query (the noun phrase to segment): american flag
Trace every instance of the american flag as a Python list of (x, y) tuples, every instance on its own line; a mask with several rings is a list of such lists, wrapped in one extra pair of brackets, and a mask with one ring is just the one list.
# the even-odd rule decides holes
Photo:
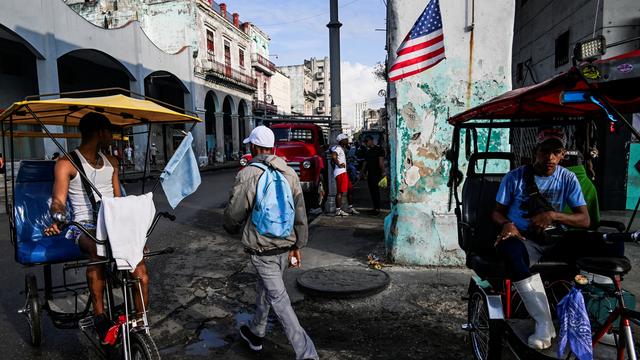
[(427, 6), (410, 31), (397, 51), (397, 57), (391, 67), (388, 76), (391, 81), (395, 81), (424, 71), (436, 65), (445, 58), (444, 40), (442, 28), (442, 22), (438, 0), (430, 0)]

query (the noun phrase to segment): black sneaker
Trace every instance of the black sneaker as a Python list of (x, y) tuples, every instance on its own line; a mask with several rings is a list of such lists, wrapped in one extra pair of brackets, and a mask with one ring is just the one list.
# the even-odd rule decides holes
[(114, 325), (112, 321), (107, 318), (104, 314), (100, 314), (94, 318), (94, 326), (97, 333), (99, 337), (99, 339), (103, 345), (108, 345), (105, 341), (106, 336), (110, 328)]
[(252, 333), (248, 326), (245, 325), (241, 326), (241, 327), (239, 332), (241, 337), (246, 341), (252, 351), (258, 351), (262, 350), (263, 345), (262, 347), (263, 338), (259, 337)]

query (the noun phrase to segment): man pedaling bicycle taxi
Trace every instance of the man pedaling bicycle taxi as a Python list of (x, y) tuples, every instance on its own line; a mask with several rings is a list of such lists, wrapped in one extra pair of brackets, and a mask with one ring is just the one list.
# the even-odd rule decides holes
[[(554, 258), (570, 261), (587, 256), (623, 256), (624, 250), (623, 243), (606, 244), (601, 237), (573, 236), (571, 231), (561, 231), (566, 227), (586, 229), (590, 227), (590, 218), (580, 185), (575, 174), (558, 165), (565, 155), (566, 137), (562, 129), (544, 129), (538, 135), (536, 145), (534, 149), (535, 159), (532, 166), (523, 166), (510, 172), (503, 178), (496, 197), (496, 207), (492, 215), (492, 220), (502, 228), (495, 243), (496, 251), (505, 263), (507, 277), (512, 280), (529, 314), (535, 321), (535, 331), (528, 339), (528, 345), (535, 349), (545, 349), (551, 346), (551, 341), (556, 335), (544, 287), (539, 274), (532, 274), (530, 267), (541, 260)], [(571, 208), (572, 213), (563, 213), (566, 204)]]
[[(82, 225), (95, 235), (98, 196), (91, 189), (91, 198), (79, 173), (72, 165), (72, 161), (83, 170), (87, 177), (95, 186), (103, 197), (121, 197), (118, 175), (118, 163), (115, 157), (103, 154), (101, 150), (108, 147), (112, 138), (112, 125), (104, 115), (92, 112), (83, 116), (79, 124), (81, 135), (81, 145), (67, 156), (61, 158), (56, 162), (52, 199), (50, 209), (51, 215), (67, 213), (66, 204), (68, 199), (71, 207), (72, 220)], [(87, 266), (86, 275), (92, 302), (95, 328), (103, 344), (106, 334), (113, 323), (104, 313), (103, 295), (105, 288), (104, 265)], [(105, 260), (98, 253), (98, 246), (92, 239), (72, 225), (66, 230), (66, 237), (74, 240), (91, 261)], [(144, 308), (148, 310), (148, 278), (146, 266), (143, 259), (137, 266), (132, 274), (132, 278), (139, 278), (145, 304)], [(134, 292), (134, 300), (137, 313), (141, 318), (143, 309), (140, 292), (137, 288)], [(60, 234), (63, 230), (60, 224), (54, 223), (44, 231), (46, 236)]]

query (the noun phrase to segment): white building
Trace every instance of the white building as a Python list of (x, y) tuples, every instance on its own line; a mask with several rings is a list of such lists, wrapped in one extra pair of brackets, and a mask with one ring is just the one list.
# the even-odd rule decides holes
[[(28, 6), (21, 0), (3, 0), (0, 17), (0, 108), (7, 108), (11, 103), (30, 95), (44, 94), (112, 87), (119, 87), (142, 94), (161, 94), (171, 103), (190, 110), (195, 109), (196, 80), (193, 71), (193, 47), (189, 44), (182, 50), (170, 54), (160, 49), (150, 41), (138, 22), (131, 22), (117, 29), (106, 29), (94, 25), (79, 16), (61, 1), (41, 0), (30, 1)], [(58, 150), (51, 141), (38, 139), (16, 141), (15, 155), (17, 159), (43, 158)], [(143, 135), (134, 135), (135, 157), (138, 166), (144, 162), (144, 151), (147, 145), (147, 137)], [(165, 133), (167, 141), (157, 142), (172, 144), (173, 131), (159, 131), (153, 129), (160, 141)], [(69, 149), (78, 144), (76, 139), (61, 140), (61, 144)], [(61, 127), (53, 127), (51, 132), (62, 132)], [(91, 93), (84, 96), (95, 96), (99, 94)]]
[[(251, 55), (253, 50), (250, 23), (240, 23), (239, 14), (229, 12), (225, 3), (203, 0), (174, 0), (155, 2), (136, 0), (111, 0), (89, 1), (67, 0), (68, 4), (79, 14), (97, 26), (113, 28), (135, 21), (139, 22), (144, 32), (158, 48), (170, 53), (178, 52), (190, 46), (193, 59), (192, 69), (194, 81), (194, 109), (205, 122), (194, 129), (195, 149), (201, 162), (218, 162), (235, 159), (243, 152), (242, 140), (253, 126), (252, 113), (252, 102), (258, 86), (253, 72)], [(144, 92), (148, 95), (178, 106), (185, 106), (181, 100), (166, 91)], [(155, 141), (171, 149), (179, 140), (165, 137), (163, 141)], [(161, 138), (167, 131), (156, 131), (152, 136)], [(154, 81), (158, 83), (166, 82), (163, 77), (155, 77)]]
[(288, 76), (283, 74), (280, 70), (276, 70), (275, 74), (271, 77), (271, 93), (274, 104), (277, 108), (278, 114), (283, 114), (287, 115), (291, 114), (292, 109), (291, 98), (291, 81)]
[(297, 65), (278, 67), (282, 72), (290, 78), (291, 82), (291, 104), (293, 113), (304, 115), (317, 115), (326, 116), (330, 115), (330, 72), (329, 57), (321, 59), (312, 58), (304, 61), (303, 65)]
[(363, 110), (362, 114), (363, 124), (363, 129), (386, 128), (387, 124), (386, 108), (373, 109), (369, 109)]
[(270, 40), (269, 36), (255, 25), (250, 24), (250, 35), (252, 42), (252, 51), (251, 55), (253, 72), (254, 76), (257, 80), (257, 91), (255, 94), (253, 104), (253, 111), (254, 115), (277, 114), (278, 110), (274, 100), (272, 88), (272, 77), (277, 73), (275, 64), (269, 60), (270, 54), (269, 52)]

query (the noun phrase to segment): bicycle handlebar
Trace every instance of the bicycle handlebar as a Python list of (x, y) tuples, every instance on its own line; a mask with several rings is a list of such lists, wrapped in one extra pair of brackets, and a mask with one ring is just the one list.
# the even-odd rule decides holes
[[(91, 266), (99, 265), (103, 265), (115, 262), (115, 259), (104, 259), (106, 260), (88, 261), (81, 262), (70, 264), (64, 264), (64, 269), (72, 269)], [(144, 254), (144, 258), (154, 257), (154, 256), (170, 254), (175, 252), (175, 249), (172, 247), (168, 247), (162, 250), (152, 251)]]
[[(62, 229), (72, 225), (79, 229), (83, 233), (97, 244), (102, 245), (106, 244), (107, 240), (99, 240), (81, 224), (77, 222), (67, 220), (66, 214), (60, 213), (55, 213), (51, 215), (55, 222), (62, 225)], [(147, 232), (146, 237), (148, 238), (154, 230), (160, 218), (162, 217), (166, 218), (171, 221), (175, 221), (176, 216), (168, 212), (160, 212), (155, 215), (151, 225)]]

